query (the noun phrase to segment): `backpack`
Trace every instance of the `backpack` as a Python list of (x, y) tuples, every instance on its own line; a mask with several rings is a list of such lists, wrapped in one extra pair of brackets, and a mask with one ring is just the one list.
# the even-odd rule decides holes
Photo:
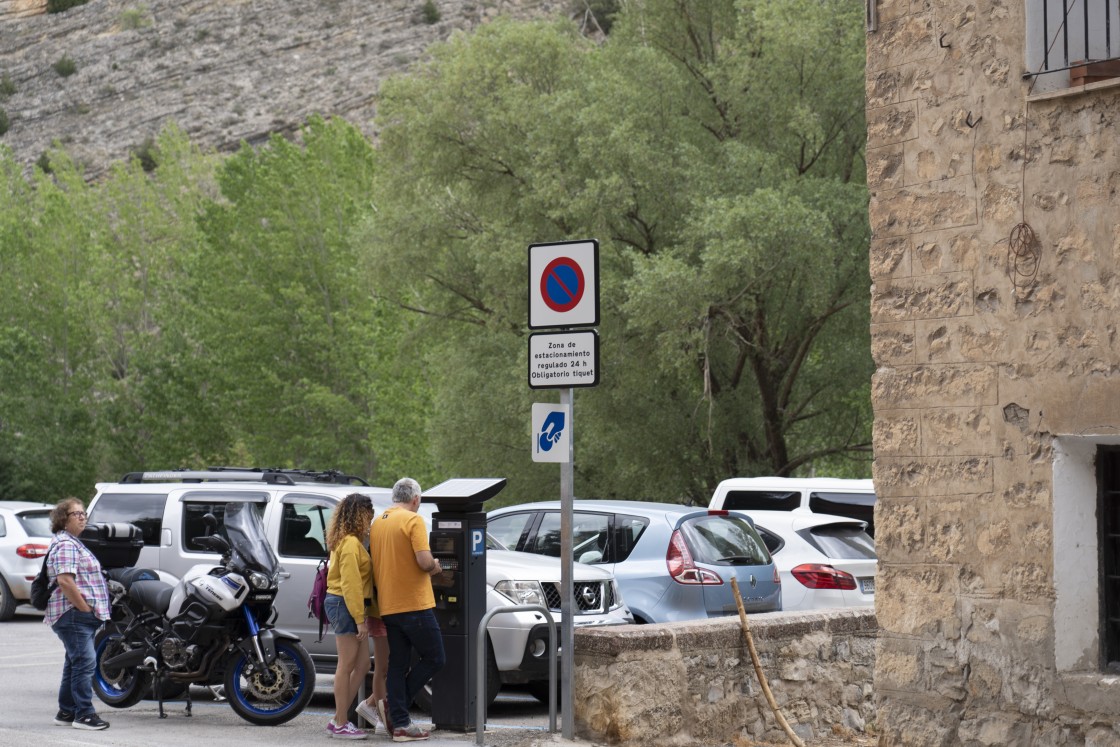
[(328, 558), (319, 562), (313, 583), (311, 593), (308, 599), (307, 604), (309, 610), (308, 617), (317, 619), (319, 623), (319, 633), (318, 642), (322, 642), (325, 628), (329, 621), (325, 607), (325, 599), (327, 592)]
[(48, 570), (49, 551), (45, 557), (39, 573), (32, 583), (30, 593), (30, 603), (36, 610), (44, 610), (48, 607), (49, 600), (55, 588), (57, 588), (57, 581), (50, 581)]

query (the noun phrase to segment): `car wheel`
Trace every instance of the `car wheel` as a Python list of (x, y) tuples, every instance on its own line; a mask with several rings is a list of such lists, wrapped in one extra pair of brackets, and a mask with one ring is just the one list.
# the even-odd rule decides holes
[(12, 593), (10, 588), (3, 577), (0, 577), (0, 621), (7, 621), (14, 617), (17, 602)]
[[(526, 684), (526, 689), (531, 695), (542, 703), (548, 704), (549, 686), (548, 679), (544, 680), (537, 680), (531, 681)], [(558, 708), (561, 698), (561, 682), (556, 682), (556, 695)]]

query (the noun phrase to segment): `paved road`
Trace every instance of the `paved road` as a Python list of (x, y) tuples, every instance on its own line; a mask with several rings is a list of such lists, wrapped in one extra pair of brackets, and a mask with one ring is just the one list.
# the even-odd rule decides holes
[[(11, 622), (0, 623), (0, 745), (19, 747), (51, 743), (64, 746), (113, 745), (128, 747), (148, 747), (155, 745), (235, 744), (239, 745), (311, 744), (328, 741), (324, 729), (333, 712), (332, 678), (320, 675), (313, 700), (300, 716), (278, 727), (255, 727), (234, 714), (227, 704), (213, 700), (205, 688), (192, 688), (193, 716), (185, 717), (181, 702), (167, 705), (168, 718), (160, 721), (156, 703), (146, 701), (124, 710), (110, 709), (95, 698), (95, 707), (112, 726), (103, 732), (86, 732), (53, 725), (52, 720), (57, 707), (57, 689), (63, 661), (62, 644), (34, 611), (24, 607)], [(542, 744), (572, 744), (548, 732), (548, 708), (527, 694), (514, 691), (502, 694), (489, 711), (484, 743), (494, 747), (529, 747)], [(476, 732), (462, 733), (436, 731), (427, 745), (467, 747), (476, 743)], [(430, 725), (430, 719), (416, 711), (413, 718), (422, 725)], [(364, 742), (369, 744), (389, 742), (386, 734)]]

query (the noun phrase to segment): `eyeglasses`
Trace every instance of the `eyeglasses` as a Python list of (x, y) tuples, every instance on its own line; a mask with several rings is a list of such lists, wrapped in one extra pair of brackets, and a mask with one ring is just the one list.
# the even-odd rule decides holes
[(88, 515), (86, 511), (72, 511), (67, 514), (69, 516), (77, 516), (81, 518), (87, 518)]

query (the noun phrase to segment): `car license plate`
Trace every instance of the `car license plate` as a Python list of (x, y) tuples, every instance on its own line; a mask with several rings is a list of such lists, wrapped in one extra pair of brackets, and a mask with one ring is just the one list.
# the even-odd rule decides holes
[(859, 580), (861, 592), (865, 594), (874, 594), (875, 590), (875, 579), (873, 578), (863, 578)]

